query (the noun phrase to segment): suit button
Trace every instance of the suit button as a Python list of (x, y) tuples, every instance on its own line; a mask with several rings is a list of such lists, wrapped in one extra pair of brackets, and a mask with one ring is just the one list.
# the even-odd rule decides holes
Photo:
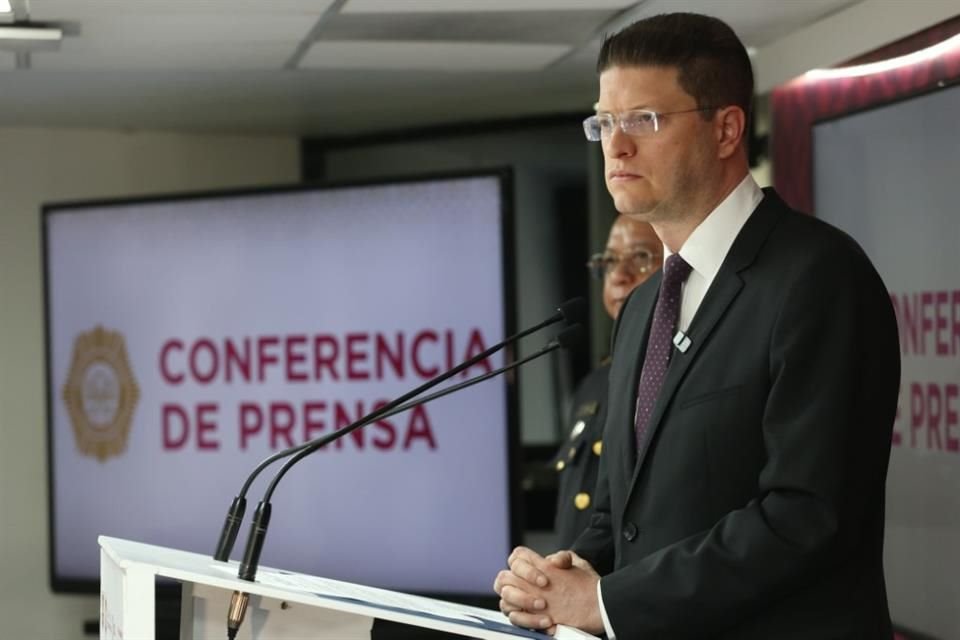
[(622, 533), (623, 537), (629, 542), (632, 542), (637, 536), (639, 531), (636, 525), (632, 522), (628, 522), (623, 526)]

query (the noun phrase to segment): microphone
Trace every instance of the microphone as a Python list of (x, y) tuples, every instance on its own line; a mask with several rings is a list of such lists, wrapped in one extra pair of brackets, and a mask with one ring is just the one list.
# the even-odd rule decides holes
[[(533, 354), (495, 370), (472, 378), (429, 395), (413, 400), (369, 421), (365, 421), (362, 427), (376, 420), (387, 418), (476, 384), (510, 371), (556, 350), (569, 348), (578, 341), (582, 332), (582, 325), (578, 323), (565, 328), (549, 343)], [(327, 442), (317, 443), (319, 448), (340, 437), (341, 430), (323, 437)]]
[[(574, 298), (562, 304), (554, 315), (536, 325), (511, 336), (442, 374), (432, 379), (337, 432), (279, 452), (263, 460), (248, 477), (237, 497), (233, 500), (223, 527), (215, 556), (216, 560), (226, 561), (235, 542), (246, 504), (245, 495), (253, 481), (260, 472), (275, 461), (288, 456), (293, 456), (274, 477), (256, 510), (238, 576), (242, 580), (254, 581), (271, 513), (270, 499), (279, 481), (293, 465), (306, 456), (332, 441), (344, 436), (358, 428), (382, 418), (411, 399), (474, 365), (531, 333), (562, 320), (573, 323), (535, 357), (569, 344), (579, 332), (579, 322), (585, 317), (587, 306), (584, 298)], [(246, 592), (234, 591), (228, 612), (227, 631), (229, 639), (234, 639), (244, 616), (249, 597)], [(534, 358), (528, 357), (516, 367)], [(486, 374), (481, 379), (488, 379), (492, 375)]]
[[(395, 400), (379, 411), (373, 412), (342, 429), (307, 443), (275, 475), (256, 510), (238, 577), (243, 580), (254, 582), (271, 514), (270, 500), (278, 483), (290, 468), (305, 457), (334, 441), (363, 426), (469, 387), (511, 370), (561, 348), (568, 348), (578, 339), (583, 327), (578, 323), (565, 328), (551, 341), (535, 353), (498, 369), (398, 406)], [(243, 619), (249, 596), (246, 592), (235, 591), (232, 596), (228, 613), (228, 638), (233, 638)]]
[[(582, 296), (565, 301), (557, 308), (557, 312), (539, 324), (513, 335), (462, 363), (453, 369), (429, 381), (396, 401), (398, 405), (472, 366), (528, 335), (557, 322), (564, 321), (569, 325), (576, 325), (584, 322), (587, 312), (587, 303)], [(295, 454), (310, 447), (322, 437), (299, 445), (282, 450), (266, 458), (250, 473), (237, 496), (233, 500), (228, 510), (213, 557), (219, 561), (227, 561), (235, 543), (246, 508), (246, 495), (257, 476), (267, 467), (276, 461)], [(378, 410), (380, 412), (392, 409), (385, 406)]]

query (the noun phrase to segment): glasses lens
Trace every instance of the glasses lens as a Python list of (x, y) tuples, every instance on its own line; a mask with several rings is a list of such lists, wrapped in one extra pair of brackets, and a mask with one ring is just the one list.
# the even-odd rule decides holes
[(621, 125), (626, 133), (633, 135), (648, 135), (658, 130), (657, 113), (650, 111), (633, 111), (625, 113), (621, 117)]
[(604, 278), (607, 268), (607, 262), (602, 254), (594, 254), (586, 264), (590, 274), (594, 278), (600, 280)]
[(648, 251), (640, 251), (632, 254), (629, 257), (625, 262), (634, 274), (639, 274), (646, 273), (649, 269), (651, 264), (652, 256)]
[(599, 141), (601, 138), (601, 126), (597, 116), (590, 116), (583, 121), (583, 127), (585, 135), (588, 141)]

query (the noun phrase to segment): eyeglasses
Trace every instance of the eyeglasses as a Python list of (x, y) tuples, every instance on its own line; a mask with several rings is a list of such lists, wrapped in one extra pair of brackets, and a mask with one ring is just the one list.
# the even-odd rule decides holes
[(639, 249), (623, 255), (610, 252), (598, 253), (591, 256), (586, 265), (592, 276), (601, 280), (618, 268), (623, 269), (633, 276), (637, 276), (655, 270), (654, 260), (659, 257), (660, 253), (654, 253), (647, 249)]
[(669, 112), (658, 112), (647, 110), (636, 110), (628, 111), (618, 115), (606, 112), (596, 114), (587, 118), (583, 122), (583, 128), (587, 140), (595, 142), (604, 139), (609, 139), (618, 124), (624, 134), (637, 137), (650, 136), (659, 131), (661, 124), (660, 120), (665, 116), (708, 111), (716, 109), (716, 107), (703, 107), (699, 108)]

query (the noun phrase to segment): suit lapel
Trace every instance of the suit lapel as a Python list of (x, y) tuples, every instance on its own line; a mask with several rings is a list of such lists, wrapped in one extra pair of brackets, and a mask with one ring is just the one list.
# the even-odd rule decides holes
[[(740, 232), (693, 318), (687, 333), (692, 342), (685, 353), (674, 349), (665, 378), (648, 423), (645, 443), (637, 455), (632, 477), (630, 494), (634, 489), (642, 467), (667, 409), (690, 366), (702, 352), (711, 334), (743, 287), (744, 281), (740, 274), (752, 264), (778, 218), (778, 208), (785, 206), (772, 191), (765, 191), (765, 197)], [(634, 380), (634, 397), (645, 350), (646, 338), (645, 334)], [(652, 317), (652, 308), (647, 316)]]
[(609, 406), (620, 406), (620, 412), (610, 416), (612, 423), (617, 430), (615, 437), (621, 446), (611, 447), (607, 450), (619, 452), (619, 462), (624, 481), (631, 477), (636, 463), (636, 449), (634, 431), (634, 411), (638, 386), (655, 304), (659, 293), (659, 286), (662, 275), (658, 272), (642, 287), (638, 288), (627, 302), (627, 306), (624, 310), (622, 324), (616, 336), (617, 347), (614, 351), (615, 359), (619, 354), (623, 359), (624, 375), (611, 378), (611, 384), (620, 384), (619, 388), (610, 389), (616, 396), (634, 400)]

